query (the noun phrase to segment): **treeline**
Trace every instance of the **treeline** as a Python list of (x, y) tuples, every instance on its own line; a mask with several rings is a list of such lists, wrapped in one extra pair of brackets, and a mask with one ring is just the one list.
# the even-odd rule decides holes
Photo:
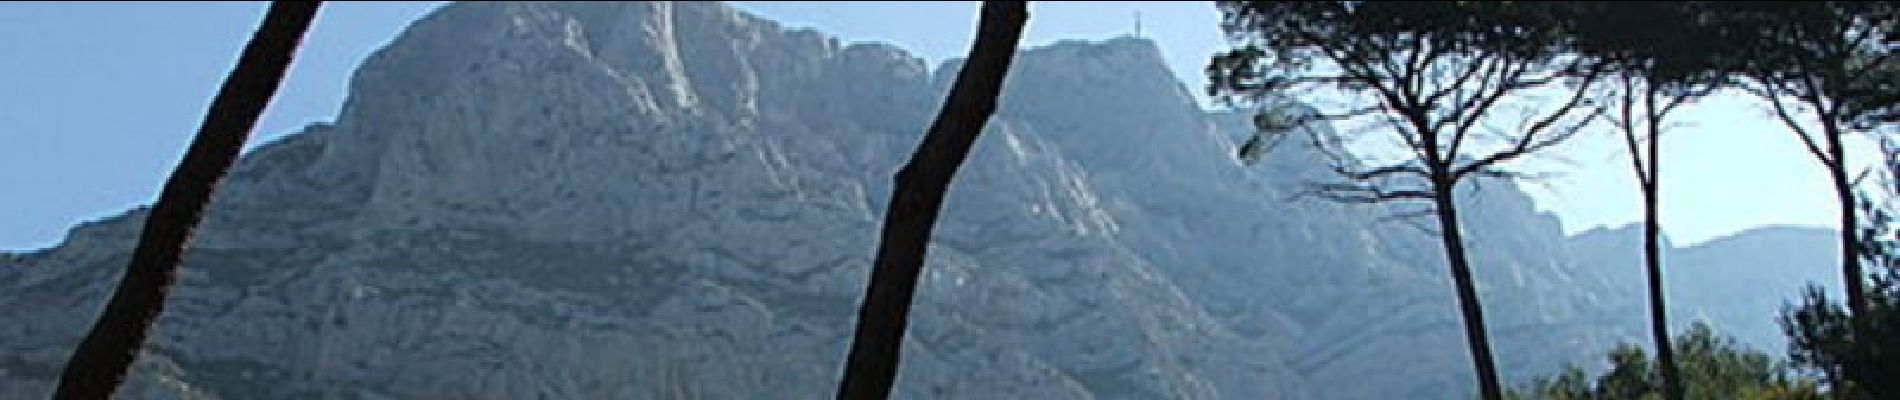
[[(1896, 309), (1894, 214), (1884, 201), (1900, 191), (1890, 178), (1900, 167), (1889, 140), (1883, 186), (1860, 186), (1872, 174), (1848, 170), (1847, 135), (1874, 135), (1896, 122), (1900, 77), (1893, 51), (1900, 43), (1896, 3), (1803, 1), (1764, 2), (1452, 1), (1222, 1), (1222, 27), (1233, 47), (1210, 58), (1208, 93), (1230, 107), (1258, 110), (1256, 143), (1304, 131), (1316, 147), (1329, 156), (1337, 181), (1315, 185), (1312, 192), (1336, 201), (1409, 204), (1412, 215), (1434, 217), (1456, 293), (1481, 397), (1614, 398), (1799, 398), (1824, 395), (1840, 398), (1900, 398), (1900, 355), (1900, 314)], [(1660, 255), (1661, 137), (1671, 129), (1670, 116), (1708, 96), (1748, 96), (1774, 115), (1824, 172), (1841, 213), (1838, 252), (1844, 289), (1838, 303), (1816, 288), (1780, 313), (1795, 367), (1821, 375), (1821, 385), (1807, 385), (1744, 350), (1722, 345), (1700, 327), (1671, 345)], [(1471, 180), (1536, 178), (1518, 164), (1575, 137), (1608, 132), (1625, 145), (1644, 209), (1644, 256), (1654, 362), (1631, 346), (1611, 351), (1613, 369), (1593, 383), (1573, 372), (1509, 394), (1498, 377), (1477, 292), (1458, 214), (1456, 187)], [(1364, 147), (1348, 149), (1344, 143), (1365, 143), (1365, 134), (1397, 144), (1394, 157), (1363, 157)], [(1289, 114), (1292, 100), (1325, 99), (1318, 114)], [(1305, 130), (1309, 124), (1341, 124), (1343, 129)]]

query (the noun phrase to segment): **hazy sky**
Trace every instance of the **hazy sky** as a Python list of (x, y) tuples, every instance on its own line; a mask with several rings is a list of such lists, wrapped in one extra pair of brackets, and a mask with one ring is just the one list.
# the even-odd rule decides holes
[[(260, 2), (167, 2), (0, 2), (0, 88), (0, 201), (0, 249), (40, 249), (62, 240), (68, 227), (150, 202), (195, 131), (207, 104), (267, 6)], [(1683, 121), (1692, 124), (1665, 141), (1664, 228), (1679, 243), (1694, 242), (1765, 224), (1831, 226), (1837, 215), (1823, 174), (1777, 121), (1765, 117), (1748, 98), (1726, 96), (1685, 111)], [(283, 135), (306, 123), (331, 120), (339, 109), (351, 71), (362, 59), (440, 2), (330, 2), (325, 4), (286, 81), (251, 141), (254, 145)], [(1040, 45), (1067, 38), (1097, 39), (1133, 33), (1138, 9), (1144, 36), (1158, 40), (1172, 67), (1196, 94), (1201, 92), (1205, 57), (1223, 44), (1212, 5), (1204, 2), (1033, 2), (1025, 45)], [(967, 52), (977, 5), (973, 2), (735, 2), (736, 6), (796, 27), (811, 27), (854, 41), (891, 41), (934, 63)], [(1576, 165), (1546, 190), (1533, 191), (1543, 208), (1559, 211), (1568, 230), (1627, 223), (1641, 216), (1619, 144), (1599, 139), (1565, 147), (1565, 156)], [(1862, 152), (1857, 164), (1871, 159)]]

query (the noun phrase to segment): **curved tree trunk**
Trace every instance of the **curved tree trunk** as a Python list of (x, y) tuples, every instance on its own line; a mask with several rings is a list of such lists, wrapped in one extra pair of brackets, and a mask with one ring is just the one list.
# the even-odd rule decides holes
[(1436, 214), (1439, 220), (1440, 232), (1461, 311), (1467, 340), (1475, 371), (1477, 375), (1481, 398), (1485, 400), (1502, 400), (1502, 387), (1496, 369), (1484, 320), (1482, 308), (1474, 283), (1456, 212), (1453, 190), (1455, 183), (1437, 183), (1434, 192), (1434, 199)]
[(140, 239), (120, 283), (98, 320), (67, 362), (54, 397), (58, 399), (107, 399), (117, 390), (157, 317), (161, 313), (186, 246), (215, 188), (240, 153), (250, 131), (276, 91), (301, 40), (318, 11), (320, 2), (274, 2), (212, 103), (195, 139), (167, 182), (144, 223)]
[(996, 108), (997, 99), (1028, 16), (1024, 2), (985, 1), (982, 7), (979, 25), (972, 49), (938, 116), (908, 162), (894, 177), (893, 195), (888, 205), (879, 247), (861, 307), (844, 374), (836, 394), (839, 399), (887, 399), (894, 384), (910, 308), (924, 261), (928, 241), (952, 179)]

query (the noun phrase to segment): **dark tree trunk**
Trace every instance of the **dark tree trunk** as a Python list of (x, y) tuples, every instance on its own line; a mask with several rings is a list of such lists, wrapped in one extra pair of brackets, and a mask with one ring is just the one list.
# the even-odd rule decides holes
[(1491, 350), (1482, 310), (1471, 272), (1456, 211), (1453, 190), (1456, 184), (1448, 179), (1435, 179), (1434, 204), (1439, 221), (1440, 231), (1463, 319), (1467, 341), (1477, 375), (1481, 398), (1485, 400), (1502, 400), (1502, 389)]
[(1840, 241), (1841, 259), (1846, 301), (1852, 320), (1859, 321), (1866, 314), (1867, 304), (1865, 300), (1864, 275), (1861, 266), (1855, 198), (1851, 182), (1845, 170), (1847, 164), (1842, 143), (1842, 131), (1832, 118), (1823, 121), (1823, 125), (1828, 155), (1832, 162), (1823, 162), (1823, 166), (1827, 169), (1836, 193), (1840, 215)]
[(982, 6), (979, 25), (972, 49), (938, 116), (908, 162), (896, 175), (876, 256), (858, 317), (852, 344), (837, 394), (838, 399), (886, 399), (894, 385), (910, 308), (933, 226), (940, 212), (949, 184), (996, 108), (997, 99), (1028, 16), (1024, 2), (985, 1)]
[(306, 30), (316, 15), (320, 2), (274, 2), (215, 98), (191, 146), (167, 182), (144, 223), (140, 239), (120, 283), (98, 320), (67, 362), (54, 397), (58, 399), (105, 399), (113, 396), (162, 310), (189, 239), (217, 185), (241, 152), (247, 136), (276, 91)]
[[(1636, 76), (1624, 75), (1621, 109), (1623, 138), (1630, 156), (1631, 166), (1641, 192), (1644, 215), (1644, 264), (1647, 281), (1651, 335), (1656, 348), (1659, 371), (1663, 382), (1663, 393), (1666, 400), (1682, 400), (1684, 395), (1668, 327), (1661, 253), (1662, 246), (1658, 204), (1660, 196), (1659, 154), (1660, 138), (1663, 116), (1658, 110), (1658, 89), (1651, 83), (1645, 83), (1641, 100), (1643, 106), (1641, 116), (1636, 115), (1634, 108), (1639, 99), (1635, 93), (1638, 89)], [(1640, 118), (1643, 122), (1641, 131), (1646, 134), (1646, 146), (1640, 146), (1638, 125), (1634, 122)]]
[[(1684, 396), (1667, 322), (1664, 278), (1662, 272), (1661, 235), (1659, 213), (1660, 183), (1658, 149), (1659, 136), (1657, 131), (1659, 120), (1652, 115), (1649, 124), (1650, 133), (1647, 148), (1647, 166), (1647, 179), (1642, 184), (1644, 207), (1645, 262), (1648, 281), (1648, 293), (1651, 316), (1651, 332), (1656, 348), (1660, 373), (1663, 381), (1665, 398), (1669, 400), (1682, 400)], [(1652, 112), (1655, 105), (1653, 94), (1649, 106)]]

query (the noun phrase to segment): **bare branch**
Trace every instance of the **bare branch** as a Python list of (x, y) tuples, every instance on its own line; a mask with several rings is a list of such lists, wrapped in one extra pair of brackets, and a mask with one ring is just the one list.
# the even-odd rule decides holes
[[(1440, 97), (1448, 95), (1452, 97), (1450, 112), (1443, 116), (1435, 127), (1441, 130), (1451, 125), (1462, 121), (1463, 112), (1471, 109), (1489, 93), (1495, 84), (1501, 80), (1499, 76), (1506, 73), (1511, 63), (1494, 59), (1491, 54), (1484, 54), (1467, 64), (1466, 75), (1475, 78), (1475, 88), (1466, 88), (1466, 82), (1459, 82), (1455, 85), (1446, 86), (1434, 94)], [(1471, 76), (1473, 71), (1476, 71), (1475, 76)]]
[(1680, 106), (1689, 103), (1692, 99), (1701, 97), (1712, 93), (1712, 90), (1703, 89), (1689, 92), (1670, 95), (1669, 99), (1661, 109), (1657, 111), (1659, 123), (1662, 116), (1670, 114)]
[(1636, 101), (1634, 94), (1636, 88), (1635, 78), (1626, 74), (1623, 78), (1623, 86), (1621, 90), (1622, 100), (1619, 105), (1620, 112), (1623, 120), (1617, 124), (1623, 136), (1639, 186), (1647, 190), (1653, 185), (1653, 178), (1649, 176), (1648, 169), (1638, 142), (1639, 136), (1633, 109)]
[[(1314, 76), (1278, 77), (1270, 79), (1271, 83), (1270, 87), (1288, 87), (1296, 85), (1317, 84), (1330, 84), (1335, 85), (1355, 82), (1360, 80), (1360, 78), (1347, 75), (1318, 75)], [(1269, 92), (1271, 91), (1257, 90), (1261, 92)]]
[[(1453, 173), (1453, 180), (1461, 179), (1466, 176), (1492, 167), (1498, 164), (1516, 159), (1526, 155), (1538, 152), (1561, 143), (1581, 132), (1586, 123), (1579, 123), (1565, 128), (1560, 132), (1546, 139), (1538, 141), (1522, 141), (1519, 146), (1492, 154), (1464, 166), (1455, 169)], [(1603, 113), (1600, 108), (1585, 117), (1586, 121), (1597, 117)]]
[(1796, 119), (1788, 112), (1781, 97), (1775, 96), (1767, 98), (1776, 114), (1789, 129), (1794, 132), (1809, 153), (1825, 164), (1833, 164), (1832, 158), (1827, 155), (1814, 140), (1808, 131), (1800, 125)]
[[(1396, 128), (1410, 125), (1415, 130), (1397, 129), (1392, 131), (1413, 148), (1419, 148), (1424, 144), (1424, 140), (1431, 132), (1423, 130), (1430, 127), (1429, 117), (1423, 114), (1419, 105), (1413, 103), (1377, 77), (1365, 60), (1353, 58), (1345, 51), (1327, 47), (1322, 51), (1333, 63), (1347, 70), (1347, 73), (1364, 77), (1359, 81), (1378, 94), (1389, 114), (1395, 113), (1403, 117), (1406, 124), (1392, 124)], [(1439, 162), (1434, 155), (1428, 153), (1426, 162)], [(1305, 33), (1309, 40), (1318, 40), (1310, 33)]]
[(1338, 113), (1331, 114), (1318, 112), (1296, 116), (1290, 121), (1293, 126), (1306, 126), (1311, 123), (1324, 122), (1328, 123), (1340, 121), (1344, 121), (1367, 116), (1383, 114), (1386, 110), (1381, 106), (1369, 106), (1364, 108)]
[[(1452, 175), (1454, 181), (1471, 172), (1483, 169), (1495, 164), (1517, 158), (1529, 153), (1538, 151), (1556, 145), (1578, 133), (1590, 121), (1604, 113), (1603, 107), (1588, 107), (1593, 110), (1580, 121), (1570, 125), (1561, 132), (1539, 141), (1539, 135), (1576, 109), (1584, 97), (1586, 91), (1577, 89), (1565, 104), (1535, 123), (1520, 136), (1514, 147), (1490, 155), (1462, 167), (1457, 168)], [(1596, 74), (1586, 77), (1586, 87), (1596, 79)]]
[(1399, 201), (1431, 201), (1434, 197), (1430, 190), (1418, 189), (1385, 189), (1376, 184), (1366, 183), (1334, 183), (1309, 183), (1305, 194), (1343, 203), (1381, 203)]
[(1753, 84), (1744, 83), (1734, 86), (1738, 89), (1765, 100), (1771, 100), (1779, 95), (1778, 85), (1774, 82), (1770, 82), (1768, 77), (1756, 76)]
[(1431, 59), (1427, 57), (1425, 49), (1427, 40), (1415, 37), (1411, 39), (1412, 45), (1402, 70), (1402, 75), (1395, 75), (1404, 82), (1399, 87), (1400, 92), (1407, 97), (1413, 97), (1423, 90), (1424, 74), (1421, 62), (1430, 63)]
[(1560, 176), (1559, 174), (1553, 173), (1532, 173), (1528, 172), (1504, 170), (1493, 167), (1485, 168), (1471, 171), (1471, 176), (1483, 178), (1491, 178), (1515, 181), (1528, 181), (1545, 180)]
[(1336, 164), (1333, 169), (1336, 174), (1351, 180), (1364, 181), (1387, 178), (1397, 175), (1409, 175), (1424, 178), (1430, 176), (1428, 171), (1421, 167), (1414, 165), (1394, 165), (1362, 171), (1353, 171)]
[[(1514, 84), (1520, 80), (1529, 71), (1530, 67), (1527, 63), (1519, 63), (1502, 60), (1498, 63), (1506, 65), (1505, 71), (1488, 93), (1484, 92), (1482, 86), (1477, 96), (1471, 99), (1480, 101), (1474, 105), (1462, 105), (1454, 111), (1453, 119), (1459, 119), (1458, 125), (1454, 132), (1449, 151), (1455, 157), (1461, 150), (1467, 134), (1474, 125), (1483, 118), (1496, 103), (1514, 90), (1531, 87)], [(1512, 69), (1508, 67), (1513, 65), (1518, 68)], [(1494, 82), (1483, 82), (1487, 85)]]
[(1824, 92), (1824, 83), (1816, 81), (1814, 74), (1801, 74), (1799, 82), (1803, 84), (1801, 93), (1797, 93), (1797, 98), (1812, 106), (1825, 124), (1838, 120), (1837, 115), (1838, 108)]
[(1422, 159), (1425, 157), (1420, 151), (1422, 144), (1420, 134), (1415, 127), (1402, 118), (1401, 113), (1391, 109), (1389, 104), (1382, 103), (1381, 106), (1384, 111), (1385, 121), (1390, 128), (1392, 133), (1399, 138), (1402, 143)]
[(1493, 56), (1486, 52), (1477, 56), (1464, 71), (1451, 81), (1451, 83), (1425, 96), (1423, 104), (1436, 104), (1446, 96), (1457, 93), (1475, 76), (1482, 71), (1491, 71), (1496, 69), (1487, 67), (1495, 65), (1488, 60)]

